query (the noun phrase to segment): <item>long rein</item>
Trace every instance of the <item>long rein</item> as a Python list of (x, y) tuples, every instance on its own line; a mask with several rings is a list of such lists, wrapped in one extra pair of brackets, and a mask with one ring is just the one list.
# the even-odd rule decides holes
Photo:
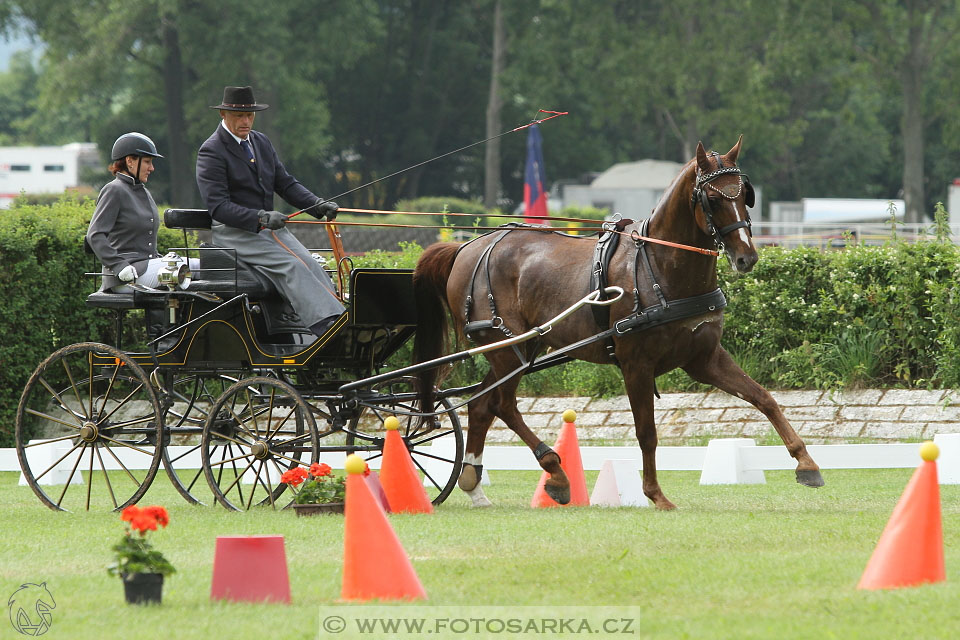
[[(642, 235), (635, 230), (628, 232), (615, 229), (609, 222), (601, 223), (596, 220), (564, 217), (542, 216), (526, 216), (489, 214), (410, 212), (391, 211), (364, 209), (340, 208), (339, 212), (386, 215), (441, 216), (453, 217), (515, 219), (569, 222), (592, 226), (570, 227), (554, 227), (544, 224), (516, 228), (522, 230), (568, 232), (575, 231), (602, 232), (606, 231), (618, 234), (637, 242), (647, 242), (716, 257), (720, 255), (719, 251), (669, 241)], [(488, 231), (501, 230), (502, 226), (484, 226), (428, 225), (370, 222), (355, 222), (307, 220), (291, 220), (287, 223), (323, 225), (327, 227), (350, 226), (355, 227), (410, 228)]]

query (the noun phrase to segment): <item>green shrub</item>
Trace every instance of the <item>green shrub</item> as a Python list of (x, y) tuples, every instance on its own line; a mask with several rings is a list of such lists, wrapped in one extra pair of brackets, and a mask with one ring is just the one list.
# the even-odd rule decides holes
[(402, 212), (421, 212), (444, 213), (449, 212), (473, 214), (485, 214), (489, 212), (482, 202), (475, 200), (470, 200), (454, 197), (422, 197), (413, 199), (399, 200), (395, 206), (395, 211)]
[[(753, 379), (770, 388), (845, 388), (869, 385), (927, 387), (960, 387), (960, 249), (950, 241), (941, 206), (932, 234), (919, 243), (892, 241), (884, 246), (850, 246), (843, 250), (764, 248), (754, 271), (737, 276), (723, 260), (718, 263), (719, 284), (728, 297), (723, 344)], [(15, 413), (21, 390), (36, 365), (58, 347), (82, 341), (115, 343), (113, 313), (86, 307), (85, 298), (100, 282), (83, 272), (100, 270), (94, 258), (83, 253), (82, 240), (94, 208), (93, 200), (65, 197), (50, 205), (19, 204), (0, 214), (0, 339), (0, 446), (12, 445)], [(623, 393), (623, 382), (615, 366), (576, 362), (526, 377), (521, 383), (520, 393), (601, 396)], [(356, 267), (413, 268), (423, 249), (409, 242), (398, 252), (375, 251), (353, 259)], [(480, 381), (489, 368), (481, 355), (455, 365), (446, 386), (464, 386)], [(679, 370), (657, 378), (660, 391), (703, 389)], [(158, 242), (161, 249), (184, 244), (181, 233), (162, 228)], [(412, 343), (395, 355), (391, 365), (399, 367), (410, 363)], [(439, 199), (451, 211), (468, 209), (455, 199)], [(420, 200), (403, 203), (403, 209), (428, 210), (429, 206)], [(126, 328), (139, 328), (137, 314), (129, 314)], [(581, 209), (574, 217), (587, 216)]]
[[(65, 196), (52, 205), (16, 205), (0, 214), (0, 297), (5, 302), (0, 307), (0, 446), (12, 446), (16, 410), (21, 392), (29, 376), (41, 360), (60, 347), (83, 341), (115, 342), (114, 316), (109, 311), (86, 307), (85, 297), (99, 287), (99, 279), (85, 272), (99, 272), (100, 267), (95, 258), (83, 252), (83, 238), (94, 209), (94, 200)], [(182, 244), (182, 235), (161, 227), (158, 243), (162, 248)], [(138, 320), (132, 317), (129, 321), (132, 327)]]

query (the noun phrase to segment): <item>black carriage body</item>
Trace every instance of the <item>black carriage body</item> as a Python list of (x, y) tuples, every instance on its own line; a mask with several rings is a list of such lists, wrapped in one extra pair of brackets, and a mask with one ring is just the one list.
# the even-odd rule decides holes
[[(263, 369), (299, 374), (306, 387), (304, 393), (333, 392), (345, 382), (367, 377), (379, 371), (386, 361), (413, 336), (417, 320), (412, 283), (412, 269), (352, 269), (345, 302), (347, 311), (323, 337), (318, 338), (298, 323), (294, 313), (267, 280), (238, 261), (232, 250), (204, 246), (184, 252), (199, 256), (201, 268), (187, 290), (154, 293), (139, 291), (121, 294), (98, 291), (87, 298), (87, 305), (117, 310), (142, 309), (163, 321), (149, 335), (153, 352), (130, 353), (131, 358), (148, 370), (152, 369), (240, 374)], [(218, 296), (218, 301), (201, 298), (198, 294)]]
[[(118, 510), (137, 501), (147, 490), (161, 464), (177, 491), (191, 503), (215, 502), (237, 511), (263, 505), (282, 508), (296, 492), (280, 482), (285, 471), (317, 462), (322, 455), (360, 454), (375, 464), (383, 451), (386, 417), (398, 416), (403, 440), (435, 504), (442, 502), (454, 488), (463, 458), (463, 438), (456, 412), (445, 398), (439, 402), (446, 409), (430, 417), (418, 413), (418, 395), (410, 378), (395, 375), (346, 398), (339, 388), (394, 368), (387, 363), (414, 335), (418, 318), (410, 269), (350, 269), (347, 283), (339, 282), (346, 310), (323, 337), (313, 336), (267, 279), (243, 264), (230, 249), (205, 245), (173, 251), (200, 262), (187, 289), (160, 290), (137, 286), (129, 293), (96, 292), (87, 296), (87, 305), (116, 312), (116, 344), (83, 343), (62, 348), (41, 363), (23, 390), (16, 421), (17, 452), (28, 484), (48, 507), (58, 510), (88, 509), (105, 506)], [(149, 352), (123, 349), (125, 313), (143, 310)], [(165, 226), (186, 231), (210, 228), (210, 217), (202, 210), (166, 210)]]

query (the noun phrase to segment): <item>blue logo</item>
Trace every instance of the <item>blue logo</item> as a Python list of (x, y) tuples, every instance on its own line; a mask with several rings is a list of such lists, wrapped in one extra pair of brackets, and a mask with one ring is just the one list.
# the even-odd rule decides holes
[(7, 603), (11, 624), (17, 632), (29, 636), (40, 636), (48, 631), (52, 622), (51, 610), (56, 607), (54, 599), (45, 582), (40, 584), (25, 583), (16, 591), (12, 595)]

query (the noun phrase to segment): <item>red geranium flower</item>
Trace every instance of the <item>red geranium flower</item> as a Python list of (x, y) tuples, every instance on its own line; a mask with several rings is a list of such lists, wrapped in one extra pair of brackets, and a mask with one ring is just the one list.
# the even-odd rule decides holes
[(157, 530), (157, 520), (143, 511), (142, 511), (130, 522), (131, 528), (132, 528), (140, 532), (141, 536), (144, 536), (148, 530)]
[(130, 505), (124, 509), (121, 513), (121, 520), (125, 522), (132, 522), (140, 513), (140, 508), (136, 505)]
[(163, 527), (166, 527), (169, 523), (169, 516), (167, 510), (161, 506), (153, 505), (155, 506), (150, 506), (143, 509), (143, 513), (153, 518), (157, 523)]
[(329, 464), (323, 463), (312, 463), (309, 470), (310, 475), (317, 477), (321, 477), (333, 474), (332, 473), (332, 469)]
[(297, 486), (307, 479), (307, 473), (303, 468), (298, 466), (283, 473), (281, 477), (281, 482), (293, 486)]

